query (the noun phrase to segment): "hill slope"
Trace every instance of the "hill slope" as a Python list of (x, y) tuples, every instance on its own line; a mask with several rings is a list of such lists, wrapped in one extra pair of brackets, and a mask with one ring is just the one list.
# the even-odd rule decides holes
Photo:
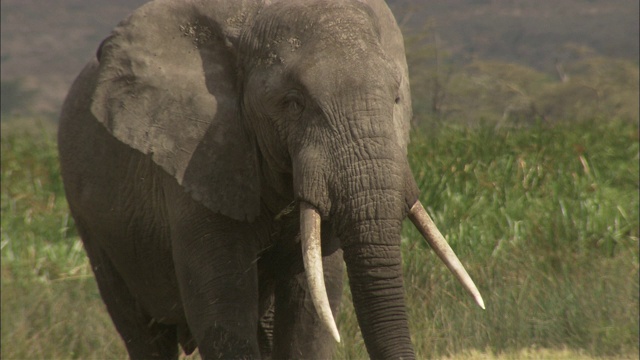
[[(591, 50), (610, 57), (621, 57), (638, 61), (638, 0), (390, 0), (390, 5), (406, 32), (419, 31), (429, 24), (429, 35), (438, 35), (441, 46), (457, 61), (464, 61), (475, 57), (510, 61), (550, 72), (556, 59), (565, 60), (575, 55), (576, 49)], [(33, 0), (3, 0), (0, 4), (1, 15), (1, 41), (2, 113), (23, 113), (56, 116), (67, 89), (88, 58), (93, 55), (97, 45), (125, 15), (147, 1), (143, 0), (60, 0), (48, 2)]]

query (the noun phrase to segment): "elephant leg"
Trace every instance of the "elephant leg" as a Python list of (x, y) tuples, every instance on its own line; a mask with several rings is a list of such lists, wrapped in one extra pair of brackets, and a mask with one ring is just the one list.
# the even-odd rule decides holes
[(206, 359), (249, 358), (260, 358), (257, 337), (258, 315), (257, 243), (255, 236), (247, 225), (219, 215), (212, 214), (196, 205), (177, 210), (189, 221), (174, 225), (172, 229), (172, 242), (174, 261), (187, 321), (198, 346), (201, 356)]
[[(273, 359), (330, 359), (335, 346), (335, 341), (320, 321), (308, 290), (306, 277), (300, 256), (292, 265), (287, 273), (277, 279), (275, 291), (275, 322)], [(326, 287), (333, 314), (335, 315), (338, 309), (342, 294), (343, 259), (341, 249), (336, 249), (331, 253), (323, 256), (323, 264)]]
[(129, 355), (131, 359), (178, 359), (178, 346), (176, 325), (159, 324), (144, 311), (129, 290), (124, 281), (102, 249), (92, 243), (83, 230), (78, 226), (80, 232), (85, 243), (85, 247), (103, 300), (118, 332), (123, 339)]
[(261, 316), (260, 321), (258, 325), (258, 340), (260, 349), (261, 359), (272, 359), (273, 343), (273, 337), (275, 314), (274, 308), (273, 306), (268, 309), (266, 313)]
[[(258, 334), (257, 334), (261, 357), (263, 359), (272, 359), (273, 341), (273, 336), (275, 315), (274, 296), (274, 279), (272, 273), (259, 272), (260, 306), (260, 319), (258, 325)], [(258, 264), (259, 270), (261, 267), (260, 260)]]

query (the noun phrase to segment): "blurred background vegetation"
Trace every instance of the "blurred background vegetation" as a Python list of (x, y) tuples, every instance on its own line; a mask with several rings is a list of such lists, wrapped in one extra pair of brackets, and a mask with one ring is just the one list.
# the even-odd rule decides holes
[(602, 1), (575, 0), (559, 1), (461, 0), (445, 1), (431, 0), (422, 5), (401, 1), (391, 2), (403, 29), (410, 72), (416, 124), (451, 123), (476, 124), (480, 121), (501, 125), (530, 124), (538, 120), (548, 123), (602, 118), (638, 122), (638, 8), (638, 1)]
[[(583, 120), (597, 117), (638, 122), (639, 1), (632, 0), (389, 0), (390, 5), (404, 32), (411, 77), (416, 124), (431, 124), (435, 122), (457, 122), (473, 124), (481, 120), (502, 124)], [(61, 0), (45, 4), (39, 1), (3, 0), (1, 4), (2, 117), (5, 121), (8, 115), (36, 116), (55, 120), (69, 85), (88, 59), (94, 55), (97, 45), (125, 15), (146, 0)]]
[[(545, 359), (638, 358), (639, 316), (639, 119), (638, 0), (394, 0), (389, 2), (404, 32), (413, 93), (414, 129), (409, 158), (418, 183), (422, 186), (422, 201), (477, 283), (487, 303), (487, 311), (480, 311), (410, 226), (403, 231), (405, 282), (414, 344), (420, 358), (463, 359)], [(54, 2), (1, 0), (2, 215), (1, 219), (2, 283), (1, 358), (6, 359), (124, 359), (127, 355), (100, 299), (91, 270), (66, 205), (55, 148), (56, 116), (70, 83), (113, 26), (144, 0), (61, 0)], [(335, 359), (363, 359), (366, 354), (353, 312), (347, 286), (338, 322), (343, 339), (336, 352)]]

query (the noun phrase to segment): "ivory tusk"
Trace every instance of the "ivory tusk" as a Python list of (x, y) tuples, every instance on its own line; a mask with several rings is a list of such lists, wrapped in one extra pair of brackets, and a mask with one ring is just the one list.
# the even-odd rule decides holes
[(465, 289), (469, 292), (479, 306), (485, 310), (484, 302), (476, 286), (454, 252), (437, 228), (420, 202), (421, 201), (417, 201), (412, 207), (408, 215), (410, 219), (439, 257), (454, 275), (462, 284)]
[(302, 251), (305, 271), (312, 300), (317, 313), (323, 323), (337, 342), (340, 342), (340, 336), (329, 303), (324, 280), (321, 247), (321, 237), (320, 228), (321, 220), (318, 211), (312, 206), (304, 202), (300, 202), (300, 224)]

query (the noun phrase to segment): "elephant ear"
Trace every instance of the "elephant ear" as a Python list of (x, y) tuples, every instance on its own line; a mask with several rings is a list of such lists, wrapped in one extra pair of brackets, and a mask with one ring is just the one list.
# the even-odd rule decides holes
[(171, 175), (199, 202), (214, 211), (238, 220), (252, 220), (258, 215), (260, 200), (260, 181), (258, 176), (256, 147), (253, 137), (244, 129), (239, 110), (239, 94), (234, 43), (239, 33), (239, 23), (247, 9), (242, 1), (215, 9), (217, 1), (171, 1), (162, 0), (149, 3), (137, 10), (119, 25), (103, 43), (98, 52), (100, 62), (97, 87), (93, 96), (91, 112), (117, 139), (152, 158), (154, 162)]

